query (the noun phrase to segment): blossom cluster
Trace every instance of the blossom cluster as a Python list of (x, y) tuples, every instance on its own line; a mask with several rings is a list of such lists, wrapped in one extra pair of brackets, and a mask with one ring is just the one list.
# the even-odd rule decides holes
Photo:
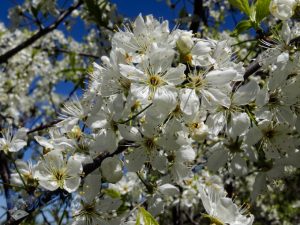
[[(102, 56), (100, 65), (94, 62), (87, 88), (82, 99), (74, 99), (64, 105), (60, 121), (51, 129), (47, 137), (35, 135), (35, 140), (43, 149), (42, 157), (35, 165), (28, 165), (23, 162), (16, 163), (19, 172), (12, 176), (15, 183), (20, 184), (20, 179), (28, 185), (53, 191), (59, 189), (75, 194), (78, 201), (74, 201), (73, 208), (74, 224), (136, 224), (139, 219), (136, 208), (146, 202), (152, 215), (157, 216), (163, 213), (165, 209), (179, 205), (186, 210), (199, 209), (207, 211), (203, 217), (209, 219), (212, 224), (249, 225), (253, 224), (254, 218), (244, 207), (240, 207), (227, 195), (220, 177), (212, 175), (206, 171), (215, 172), (225, 168), (236, 177), (252, 176), (252, 192), (251, 196), (253, 200), (266, 189), (267, 182), (284, 176), (287, 167), (299, 167), (300, 97), (299, 60), (300, 56), (291, 40), (299, 35), (296, 31), (291, 31), (289, 23), (284, 21), (277, 38), (268, 44), (265, 40), (262, 44), (268, 49), (257, 58), (257, 62), (269, 76), (244, 78), (246, 69), (242, 62), (238, 62), (235, 58), (234, 40), (228, 37), (219, 40), (200, 38), (189, 31), (177, 29), (170, 30), (168, 21), (159, 21), (149, 15), (144, 18), (140, 15), (136, 20), (114, 34), (111, 41), (112, 47), (109, 56)], [(14, 136), (8, 135), (0, 139), (1, 148), (5, 153), (18, 151), (26, 145), (25, 136), (20, 135), (24, 130), (19, 130)], [(270, 11), (281, 20), (286, 18), (278, 1), (272, 1)], [(85, 174), (84, 166), (93, 163), (98, 156), (103, 156), (100, 168)], [(198, 168), (205, 167), (206, 172)]]

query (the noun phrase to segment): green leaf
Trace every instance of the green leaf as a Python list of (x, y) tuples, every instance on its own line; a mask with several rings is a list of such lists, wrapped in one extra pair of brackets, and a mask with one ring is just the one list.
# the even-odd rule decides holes
[(234, 7), (240, 10), (246, 14), (246, 15), (250, 16), (250, 8), (248, 0), (229, 0), (230, 4)]
[(144, 220), (145, 225), (159, 225), (158, 223), (150, 213), (142, 207), (140, 207), (139, 210), (138, 219), (137, 217), (136, 225), (139, 225), (140, 224), (140, 220), (139, 216), (140, 214), (143, 218), (143, 222)]
[(117, 191), (113, 189), (106, 189), (104, 192), (109, 196), (112, 198), (121, 198), (121, 196), (120, 192)]
[(271, 0), (257, 0), (255, 4), (256, 12), (256, 22), (259, 23), (267, 16), (268, 16), (270, 12), (269, 11), (269, 7)]
[(233, 35), (237, 35), (251, 28), (252, 26), (252, 22), (249, 20), (242, 20), (244, 21), (240, 21), (237, 25), (234, 31), (233, 30)]
[(135, 225), (140, 225), (141, 224), (140, 219), (141, 221), (141, 214), (139, 210), (138, 212)]

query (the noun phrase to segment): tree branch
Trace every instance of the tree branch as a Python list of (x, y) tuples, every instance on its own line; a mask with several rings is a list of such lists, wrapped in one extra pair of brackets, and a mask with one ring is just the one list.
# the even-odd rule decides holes
[(246, 69), (244, 76), (244, 80), (248, 79), (249, 77), (250, 76), (256, 72), (261, 68), (261, 64), (260, 66), (259, 62), (255, 61), (251, 63)]
[(193, 32), (193, 33), (197, 33), (198, 30), (200, 25), (200, 21), (202, 20), (205, 26), (206, 24), (207, 26), (207, 18), (205, 14), (205, 11), (203, 5), (203, 0), (194, 0), (194, 9), (192, 18), (192, 22), (190, 26), (190, 30), (194, 31)]
[(6, 156), (3, 151), (0, 151), (0, 168), (1, 178), (3, 183), (4, 195), (6, 200), (7, 210), (7, 218), (9, 219), (10, 217), (9, 210), (12, 209), (12, 202), (11, 198), (12, 196), (10, 182), (10, 173), (8, 165), (8, 161)]
[(29, 46), (42, 37), (54, 30), (76, 9), (81, 5), (83, 4), (83, 0), (79, 0), (77, 3), (71, 6), (66, 10), (61, 13), (61, 15), (57, 18), (55, 22), (43, 29), (41, 29), (36, 33), (26, 40), (17, 46), (0, 56), (0, 64), (7, 62), (8, 59), (15, 55), (19, 52), (25, 48)]
[(57, 119), (59, 120), (55, 120), (47, 124), (42, 124), (39, 126), (33, 129), (28, 131), (27, 134), (28, 134), (38, 131), (43, 130), (49, 128), (62, 121), (62, 119)]
[[(99, 56), (87, 53), (81, 52), (74, 52), (66, 49), (60, 48), (55, 48), (51, 49), (47, 48), (41, 48), (42, 51), (51, 52), (51, 51), (65, 53), (70, 54), (74, 54), (84, 57), (92, 58), (97, 59), (101, 58)], [(38, 47), (37, 49), (39, 49)]]
[[(247, 68), (245, 72), (244, 77), (245, 80), (251, 75), (258, 71), (261, 67), (261, 66), (258, 61), (255, 61), (251, 63)], [(293, 38), (290, 42), (289, 44), (292, 45), (297, 45), (300, 41), (300, 36)], [(265, 35), (259, 35), (264, 37), (267, 35), (263, 34)]]

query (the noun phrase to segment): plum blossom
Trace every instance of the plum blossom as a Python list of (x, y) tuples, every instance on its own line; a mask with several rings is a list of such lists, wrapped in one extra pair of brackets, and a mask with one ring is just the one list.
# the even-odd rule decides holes
[(1, 138), (0, 139), (0, 150), (1, 150), (6, 154), (10, 152), (17, 152), (27, 145), (27, 136), (26, 136), (28, 129), (24, 128), (21, 128), (14, 133), (13, 134), (11, 129), (5, 130), (7, 131), (2, 132), (3, 137)]
[(204, 186), (200, 187), (200, 196), (205, 209), (208, 213), (207, 217), (211, 220), (211, 223), (218, 225), (223, 225), (227, 224), (232, 225), (252, 225), (254, 220), (252, 213), (248, 216), (244, 214), (246, 214), (246, 208), (240, 207), (235, 204), (230, 198), (226, 197), (227, 193), (222, 189), (212, 184), (212, 185), (208, 186)]
[(72, 157), (71, 156), (68, 160), (64, 159), (62, 152), (57, 150), (54, 150), (43, 156), (44, 160), (40, 161), (36, 167), (35, 177), (38, 181), (40, 186), (48, 190), (53, 191), (59, 188), (64, 189), (69, 192), (73, 192), (76, 191), (80, 184), (81, 178), (80, 178), (82, 171), (82, 166), (80, 162)]

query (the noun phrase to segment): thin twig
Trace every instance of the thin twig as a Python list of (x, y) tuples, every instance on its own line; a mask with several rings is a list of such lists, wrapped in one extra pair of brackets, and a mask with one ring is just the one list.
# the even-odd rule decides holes
[(56, 47), (52, 49), (48, 48), (42, 48), (39, 46), (36, 47), (34, 47), (35, 49), (44, 51), (45, 52), (49, 52), (47, 53), (52, 52), (63, 53), (79, 55), (79, 56), (92, 58), (97, 59), (101, 58), (99, 56), (88, 53), (72, 51), (67, 49), (61, 48)]
[(83, 4), (83, 0), (79, 0), (77, 3), (71, 6), (66, 10), (62, 12), (60, 16), (50, 25), (43, 29), (41, 29), (36, 33), (26, 40), (12, 49), (7, 51), (7, 52), (0, 56), (0, 64), (7, 62), (7, 60), (15, 55), (19, 52), (32, 44), (39, 39), (57, 28), (71, 13), (81, 5)]
[(55, 120), (47, 124), (42, 124), (39, 126), (33, 129), (28, 131), (27, 134), (28, 134), (38, 131), (43, 130), (49, 128), (62, 121), (62, 119), (57, 119), (59, 120)]
[(7, 218), (9, 219), (10, 217), (9, 210), (12, 209), (11, 191), (10, 180), (10, 172), (7, 158), (3, 151), (0, 151), (0, 168), (1, 178), (3, 183), (4, 195), (6, 200), (7, 212)]

